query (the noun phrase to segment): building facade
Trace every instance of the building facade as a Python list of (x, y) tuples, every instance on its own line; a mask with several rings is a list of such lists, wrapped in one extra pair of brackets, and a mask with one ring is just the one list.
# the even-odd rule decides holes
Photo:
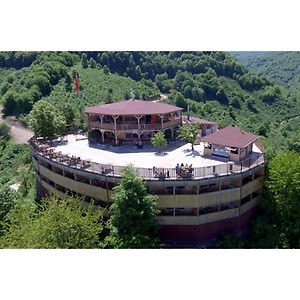
[(150, 140), (154, 133), (158, 131), (165, 132), (169, 138), (174, 140), (178, 127), (182, 125), (182, 108), (167, 104), (156, 102), (152, 102), (132, 99), (108, 104), (102, 104), (95, 106), (86, 108), (85, 111), (88, 117), (89, 137), (90, 141), (95, 142), (100, 142), (113, 141), (117, 145), (119, 141)]

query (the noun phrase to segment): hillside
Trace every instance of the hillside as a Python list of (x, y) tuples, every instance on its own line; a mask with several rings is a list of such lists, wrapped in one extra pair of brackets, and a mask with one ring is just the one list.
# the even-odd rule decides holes
[[(48, 52), (20, 52), (1, 53), (2, 61), (0, 76), (0, 103), (4, 104), (4, 114), (20, 116), (26, 121), (24, 117), (30, 112), (34, 104), (41, 99), (49, 101), (62, 109), (63, 113), (67, 115), (71, 108), (81, 111), (80, 126), (84, 126), (84, 116), (82, 112), (84, 107), (102, 102), (109, 102), (131, 97), (129, 92), (132, 88), (136, 94), (136, 98), (145, 98), (163, 93), (168, 95), (167, 101), (182, 107), (187, 111), (189, 105), (190, 114), (217, 121), (222, 125), (231, 124), (260, 135), (266, 136), (276, 149), (287, 148), (287, 137), (283, 137), (279, 124), (299, 115), (300, 107), (296, 97), (290, 95), (289, 91), (274, 84), (264, 76), (257, 76), (250, 72), (246, 67), (239, 63), (230, 54), (223, 52), (165, 52)], [(80, 80), (80, 89), (78, 97), (75, 92), (74, 74), (76, 70), (79, 74)]]
[(146, 82), (146, 84), (142, 82), (138, 82), (128, 77), (121, 76), (117, 74), (107, 73), (106, 75), (102, 68), (88, 68), (84, 69), (81, 65), (78, 64), (67, 70), (70, 75), (76, 70), (79, 74), (80, 78), (80, 90), (77, 96), (75, 92), (75, 83), (70, 84), (69, 88), (64, 79), (60, 80), (58, 84), (54, 86), (50, 94), (43, 98), (55, 104), (59, 103), (63, 101), (69, 102), (77, 106), (82, 109), (86, 106), (94, 105), (103, 102), (117, 101), (130, 96), (130, 89), (134, 90), (137, 98), (144, 98), (159, 95), (159, 89), (153, 84)]
[[(83, 107), (101, 103), (107, 103), (130, 97), (130, 90), (133, 89), (137, 98), (148, 98), (162, 93), (167, 96), (160, 100), (182, 107), (185, 113), (218, 122), (220, 126), (233, 125), (259, 135), (266, 149), (267, 166), (265, 195), (261, 198), (259, 219), (254, 219), (253, 225), (250, 229), (250, 240), (244, 239), (231, 240), (225, 237), (218, 247), (274, 248), (299, 247), (300, 224), (295, 225), (293, 221), (286, 225), (291, 215), (298, 219), (299, 177), (300, 127), (299, 117), (300, 111), (299, 94), (282, 84), (284, 80), (290, 82), (293, 78), (280, 79), (278, 85), (267, 71), (261, 76), (242, 64), (229, 54), (224, 52), (138, 52), (0, 52), (0, 103), (6, 116), (15, 116), (34, 128), (32, 120), (42, 120), (42, 129), (53, 130), (53, 136), (65, 134), (71, 129), (86, 129), (86, 118), (83, 112)], [(0, 216), (1, 221), (18, 201), (23, 204), (26, 199), (29, 205), (39, 207), (40, 203), (36, 200), (35, 178), (32, 167), (31, 154), (28, 145), (16, 145), (10, 135), (8, 127), (3, 121), (0, 125), (0, 209), (5, 208)], [(259, 59), (260, 53), (243, 53), (240, 57), (241, 61)], [(78, 71), (80, 79), (80, 89), (77, 96), (75, 90), (75, 75)], [(278, 181), (268, 177), (273, 171), (279, 172)], [(299, 64), (294, 60), (289, 67), (296, 71)], [(279, 66), (270, 67), (269, 73), (274, 69), (281, 73)], [(278, 201), (278, 192), (283, 195)], [(0, 242), (1, 242), (1, 225), (0, 221)]]
[(247, 65), (248, 61), (259, 56), (265, 53), (262, 51), (230, 51), (229, 54), (236, 58), (238, 62), (239, 62), (244, 65)]
[(288, 51), (290, 52), (252, 52), (248, 55), (242, 52), (233, 52), (232, 54), (236, 57), (239, 62), (243, 64), (255, 74), (261, 74), (273, 80), (277, 83), (289, 87), (300, 88), (300, 52)]

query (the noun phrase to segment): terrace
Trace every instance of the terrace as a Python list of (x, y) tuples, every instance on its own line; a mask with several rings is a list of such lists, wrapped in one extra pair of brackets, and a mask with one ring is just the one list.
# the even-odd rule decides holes
[(157, 150), (149, 143), (144, 143), (143, 149), (137, 149), (133, 143), (116, 147), (111, 145), (95, 144), (91, 145), (85, 136), (68, 135), (63, 142), (56, 141), (49, 143), (35, 141), (31, 140), (31, 146), (36, 154), (61, 164), (65, 164), (70, 167), (82, 169), (86, 171), (102, 174), (109, 176), (120, 176), (125, 167), (130, 164), (134, 166), (136, 173), (145, 179), (158, 180), (188, 180), (226, 175), (234, 173), (239, 173), (264, 163), (264, 156), (254, 143), (252, 153), (244, 160), (238, 163), (228, 160), (203, 157), (204, 144), (196, 145), (192, 152), (190, 144), (178, 141), (168, 145), (163, 153), (157, 153)]

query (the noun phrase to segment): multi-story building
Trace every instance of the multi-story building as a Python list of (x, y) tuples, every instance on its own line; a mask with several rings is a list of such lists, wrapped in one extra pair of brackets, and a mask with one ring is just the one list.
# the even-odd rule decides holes
[[(62, 199), (68, 193), (83, 196), (88, 203), (93, 199), (95, 205), (108, 208), (112, 202), (113, 187), (120, 182), (123, 170), (129, 163), (133, 164), (135, 172), (144, 179), (150, 193), (158, 196), (157, 206), (160, 211), (158, 218), (160, 225), (160, 236), (163, 241), (177, 241), (188, 242), (208, 239), (225, 230), (235, 231), (245, 228), (255, 212), (257, 201), (262, 192), (264, 176), (264, 155), (257, 145), (256, 137), (237, 128), (229, 127), (216, 131), (216, 123), (197, 120), (213, 132), (200, 139), (200, 144), (195, 146), (195, 151), (190, 151), (190, 145), (179, 141), (171, 142), (165, 150), (165, 155), (157, 155), (151, 145), (146, 140), (156, 131), (169, 129), (171, 140), (175, 138), (177, 129), (182, 123), (181, 109), (174, 106), (158, 103), (150, 103), (137, 100), (130, 100), (119, 103), (103, 105), (85, 109), (89, 119), (89, 139), (81, 136), (69, 135), (62, 141), (47, 142), (36, 139), (31, 140), (32, 155), (37, 179), (37, 193), (41, 197), (52, 192)], [(138, 149), (132, 140), (143, 139), (143, 147)], [(94, 137), (90, 132), (98, 129), (101, 135)], [(114, 145), (120, 140), (124, 141), (122, 145)], [(109, 131), (113, 135), (106, 135)]]

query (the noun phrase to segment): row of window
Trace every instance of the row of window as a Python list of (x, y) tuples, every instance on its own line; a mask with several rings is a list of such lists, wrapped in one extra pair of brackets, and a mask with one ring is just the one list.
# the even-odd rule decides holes
[(160, 216), (198, 216), (202, 215), (230, 209), (238, 208), (239, 207), (250, 201), (260, 195), (261, 194), (260, 190), (255, 192), (242, 199), (241, 198), (241, 202), (237, 201), (234, 201), (223, 204), (215, 205), (210, 205), (205, 207), (193, 208), (161, 208), (160, 212)]
[(77, 197), (83, 199), (87, 203), (92, 203), (93, 201), (94, 205), (95, 205), (103, 207), (107, 207), (110, 205), (107, 202), (100, 199), (90, 198), (92, 197), (88, 196), (75, 192), (60, 185), (56, 183), (42, 175), (37, 171), (37, 173), (41, 179), (54, 188), (58, 191), (59, 191), (65, 194), (69, 195), (73, 197)]

